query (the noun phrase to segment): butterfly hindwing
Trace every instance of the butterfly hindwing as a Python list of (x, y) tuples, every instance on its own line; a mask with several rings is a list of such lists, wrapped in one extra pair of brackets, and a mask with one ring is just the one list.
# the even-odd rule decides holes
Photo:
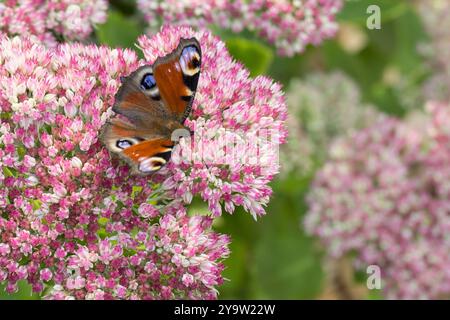
[(184, 128), (183, 124), (185, 119), (189, 116), (198, 82), (200, 70), (201, 58), (200, 46), (197, 40), (193, 38), (187, 40), (182, 38), (177, 48), (171, 53), (163, 57), (158, 58), (152, 66), (142, 66), (126, 77), (121, 77), (122, 85), (115, 97), (114, 111), (122, 116), (114, 118), (105, 125), (101, 137), (103, 142), (111, 152), (118, 154), (130, 164), (136, 173), (145, 174), (157, 171), (169, 160), (174, 143), (171, 139), (172, 132), (177, 129)]
[(118, 119), (114, 119), (105, 126), (101, 138), (103, 142), (109, 150), (119, 155), (129, 163), (137, 173), (146, 174), (159, 170), (170, 158), (174, 142), (163, 136), (157, 135), (151, 130), (137, 128), (134, 124)]
[(145, 174), (153, 172), (159, 170), (162, 166), (166, 164), (170, 157), (174, 143), (170, 139), (160, 138), (156, 139), (147, 140), (140, 142), (127, 148), (123, 151), (123, 155), (127, 157), (131, 160), (133, 164), (136, 164), (138, 171)]

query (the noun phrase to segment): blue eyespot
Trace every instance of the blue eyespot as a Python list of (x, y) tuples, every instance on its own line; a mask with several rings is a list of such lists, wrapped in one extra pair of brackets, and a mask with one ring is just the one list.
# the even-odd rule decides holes
[(184, 57), (189, 64), (190, 64), (189, 67), (194, 69), (199, 67), (200, 65), (200, 59), (197, 48), (193, 46), (190, 46), (183, 49), (182, 53), (183, 59)]
[(149, 90), (156, 86), (156, 82), (153, 75), (151, 74), (145, 74), (141, 82), (141, 87), (145, 90)]
[(197, 52), (197, 51), (196, 47), (192, 46), (187, 46), (189, 47), (185, 47), (182, 52), (182, 55), (185, 55), (190, 56)]
[(130, 141), (125, 139), (126, 140), (119, 140), (116, 142), (116, 146), (121, 149), (125, 149), (133, 145), (134, 144)]
[(187, 76), (194, 76), (198, 74), (200, 70), (199, 70), (201, 62), (200, 61), (200, 54), (198, 50), (195, 46), (188, 46), (183, 49), (179, 62), (182, 69), (184, 75)]

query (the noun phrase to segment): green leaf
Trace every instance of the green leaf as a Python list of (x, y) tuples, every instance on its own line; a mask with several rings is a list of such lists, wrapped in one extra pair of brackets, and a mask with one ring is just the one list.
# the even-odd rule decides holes
[(12, 117), (12, 112), (6, 112), (2, 111), (1, 113), (0, 111), (0, 119), (8, 120), (9, 119)]
[(17, 171), (13, 168), (8, 167), (4, 166), (3, 168), (3, 172), (6, 177), (13, 177), (17, 176)]
[(33, 210), (37, 210), (41, 208), (42, 203), (41, 200), (37, 199), (33, 199), (30, 201), (32, 204)]
[(393, 22), (395, 30), (396, 38), (395, 54), (393, 58), (393, 63), (397, 64), (405, 72), (411, 72), (421, 67), (422, 58), (417, 49), (419, 44), (427, 41), (427, 36), (424, 30), (420, 19), (412, 9), (407, 9), (404, 14)]
[(133, 199), (141, 192), (143, 188), (140, 186), (133, 186), (132, 189), (131, 198)]
[(0, 300), (38, 300), (40, 299), (39, 294), (35, 293), (32, 293), (32, 289), (31, 285), (30, 285), (23, 280), (18, 281), (18, 290), (17, 292), (12, 294), (8, 294), (5, 290), (6, 284), (4, 283), (0, 283)]
[(366, 25), (367, 18), (370, 16), (367, 12), (367, 8), (371, 5), (377, 5), (380, 7), (381, 15), (381, 19), (382, 23), (392, 20), (396, 18), (401, 15), (406, 8), (407, 4), (405, 0), (398, 0), (394, 1), (390, 0), (377, 0), (376, 2), (372, 0), (356, 0), (352, 1), (346, 1), (343, 9), (338, 13), (337, 18), (338, 21), (343, 21), (357, 23), (362, 25)]
[(98, 229), (97, 234), (101, 239), (105, 239), (109, 234), (108, 233), (104, 227), (102, 227)]
[(188, 208), (188, 215), (191, 216), (198, 216), (196, 215), (206, 216), (211, 215), (211, 213), (208, 207), (207, 203), (204, 202), (199, 196), (195, 196), (192, 201)]
[(382, 295), (382, 290), (378, 290), (377, 289), (373, 290), (369, 290), (369, 292), (367, 298), (370, 300), (384, 300), (383, 293)]
[(255, 222), (251, 215), (246, 212), (241, 208), (237, 208), (236, 212), (232, 215), (225, 213), (221, 216), (220, 223), (213, 225), (217, 232), (231, 236), (231, 243), (229, 247), (231, 251), (230, 257), (224, 260), (225, 269), (222, 274), (226, 281), (218, 288), (220, 293), (219, 296), (220, 299), (249, 299), (253, 298), (249, 290), (251, 285), (250, 270), (253, 260), (254, 246), (258, 241), (258, 233), (260, 229), (259, 221)]
[(123, 0), (109, 0), (109, 3), (111, 7), (113, 7), (117, 10), (127, 15), (131, 15), (135, 13), (136, 11), (137, 10), (135, 1)]
[(243, 63), (250, 71), (252, 77), (266, 73), (270, 66), (273, 60), (274, 56), (273, 51), (268, 47), (258, 42), (242, 38), (231, 38), (226, 40), (226, 44), (228, 49), (233, 57), (237, 60)]
[(140, 26), (136, 19), (132, 17), (126, 17), (120, 12), (113, 10), (109, 10), (108, 15), (108, 19), (106, 23), (98, 26), (96, 32), (99, 43), (107, 45), (111, 47), (117, 47), (134, 49), (137, 38), (140, 34), (144, 33), (144, 28)]
[(98, 224), (101, 226), (106, 226), (106, 225), (109, 221), (111, 219), (104, 217), (100, 217), (98, 220)]
[(24, 145), (20, 144), (22, 145), (17, 146), (16, 151), (17, 149), (17, 153), (19, 157), (19, 160), (23, 160), (24, 156), (27, 154), (27, 150)]
[(320, 292), (324, 275), (321, 265), (320, 254), (314, 249), (314, 241), (303, 233), (298, 212), (304, 211), (301, 204), (292, 199), (281, 197), (272, 202), (272, 211), (263, 219), (261, 237), (256, 244), (254, 258), (252, 262), (252, 278), (253, 298), (258, 299), (311, 299), (317, 297)]
[(220, 292), (219, 297), (221, 299), (242, 299), (242, 297), (246, 296), (246, 292), (248, 287), (248, 272), (247, 268), (248, 264), (247, 257), (248, 259), (249, 249), (245, 242), (239, 240), (235, 241), (232, 240), (230, 247), (231, 255), (224, 263), (226, 267), (222, 274), (225, 280), (223, 284), (219, 288)]

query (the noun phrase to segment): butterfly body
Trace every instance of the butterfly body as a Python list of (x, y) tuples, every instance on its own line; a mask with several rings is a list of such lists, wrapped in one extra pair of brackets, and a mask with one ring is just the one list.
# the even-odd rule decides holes
[(142, 174), (154, 173), (167, 163), (175, 143), (172, 139), (173, 132), (178, 129), (185, 129), (183, 123), (190, 113), (199, 78), (201, 61), (201, 50), (198, 41), (193, 39), (181, 39), (179, 45), (173, 52), (166, 56), (158, 58), (152, 66), (148, 65), (142, 66), (126, 77), (122, 77), (122, 85), (116, 95), (112, 110), (119, 115), (108, 122), (103, 130), (101, 137), (103, 142), (110, 151), (119, 155), (133, 167), (135, 173)]

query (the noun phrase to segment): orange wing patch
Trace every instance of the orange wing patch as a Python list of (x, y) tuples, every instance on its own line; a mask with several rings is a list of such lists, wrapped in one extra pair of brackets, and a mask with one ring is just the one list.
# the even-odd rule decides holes
[(186, 96), (191, 96), (193, 93), (185, 84), (183, 80), (183, 75), (179, 61), (169, 61), (171, 62), (166, 62), (159, 65), (153, 70), (155, 79), (158, 85), (161, 97), (168, 108), (177, 115), (183, 115), (186, 109), (188, 102), (184, 101), (181, 97)]
[(171, 151), (174, 144), (170, 139), (156, 139), (152, 140), (147, 140), (131, 146), (123, 150), (123, 154), (130, 158), (134, 162), (139, 162), (144, 159), (153, 157), (153, 156)]

